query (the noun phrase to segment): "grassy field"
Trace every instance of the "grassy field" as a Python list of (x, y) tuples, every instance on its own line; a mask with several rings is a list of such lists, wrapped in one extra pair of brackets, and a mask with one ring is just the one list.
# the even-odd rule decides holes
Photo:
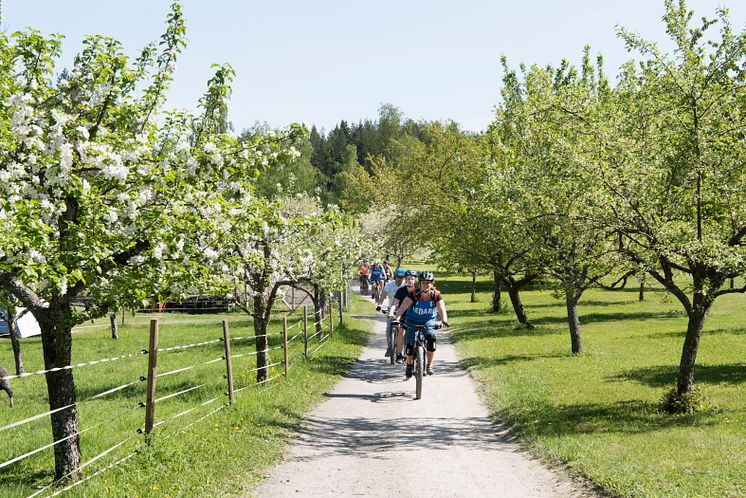
[(719, 298), (706, 322), (694, 378), (708, 399), (708, 409), (693, 416), (669, 416), (657, 410), (664, 393), (674, 385), (687, 320), (678, 302), (671, 300), (660, 288), (647, 291), (645, 302), (638, 302), (635, 284), (623, 291), (588, 290), (579, 305), (585, 352), (578, 356), (571, 355), (564, 303), (553, 298), (550, 292), (533, 289), (522, 294), (528, 315), (536, 325), (535, 330), (516, 329), (512, 308), (498, 314), (486, 312), (491, 301), (490, 282), (480, 279), (478, 303), (469, 303), (470, 278), (455, 275), (439, 279), (438, 286), (444, 293), (453, 329), (452, 335), (464, 361), (482, 385), (485, 397), (496, 418), (509, 422), (532, 452), (546, 461), (562, 464), (612, 495), (644, 497), (703, 497), (746, 496), (746, 320), (744, 295), (730, 295)]
[[(313, 407), (358, 355), (371, 326), (346, 315), (344, 324), (308, 361), (302, 358), (302, 336), (291, 342), (290, 375), (255, 387), (255, 356), (234, 359), (234, 387), (252, 386), (236, 395), (236, 403), (196, 423), (200, 418), (225, 405), (225, 362), (219, 361), (158, 379), (158, 398), (204, 384), (198, 389), (156, 404), (156, 424), (216, 397), (220, 399), (156, 427), (152, 446), (146, 447), (136, 430), (144, 426), (144, 410), (137, 405), (145, 400), (145, 383), (137, 379), (146, 374), (147, 354), (74, 370), (79, 403), (82, 461), (87, 461), (120, 441), (128, 441), (84, 470), (86, 476), (139, 449), (134, 457), (69, 491), (65, 496), (226, 496), (249, 493), (265, 469), (282, 458), (287, 438), (298, 425), (304, 413)], [(147, 317), (126, 317), (119, 340), (111, 340), (107, 328), (80, 329), (74, 336), (74, 359), (75, 363), (136, 353), (148, 346), (148, 322)], [(222, 338), (221, 319), (230, 320), (232, 338), (251, 336), (250, 321), (240, 314), (208, 315), (161, 314), (160, 348)], [(48, 485), (54, 472), (51, 448), (0, 470), (0, 497), (25, 497)], [(11, 410), (0, 404), (0, 427), (48, 410), (45, 384), (43, 375), (11, 380), (17, 406)], [(0, 463), (52, 442), (48, 417), (1, 432)], [(220, 358), (224, 352), (222, 341), (207, 345), (158, 353), (158, 374)], [(43, 363), (39, 338), (23, 339), (23, 356), (27, 371), (41, 370)], [(233, 355), (253, 352), (253, 340), (233, 340)], [(0, 341), (0, 363), (13, 369), (9, 341)], [(84, 401), (97, 393), (134, 381), (134, 385), (99, 399)], [(353, 314), (370, 307), (356, 298), (350, 308)], [(271, 352), (272, 362), (282, 361), (282, 348)], [(281, 345), (281, 335), (271, 336), (270, 346)], [(270, 376), (281, 375), (283, 365), (272, 367)], [(272, 324), (270, 333), (277, 333), (282, 329), (279, 321)], [(44, 497), (55, 491), (53, 487), (39, 495)], [(288, 321), (291, 325), (300, 319), (296, 314)], [(310, 351), (316, 346), (318, 338), (311, 342)], [(302, 330), (298, 325), (289, 335)]]

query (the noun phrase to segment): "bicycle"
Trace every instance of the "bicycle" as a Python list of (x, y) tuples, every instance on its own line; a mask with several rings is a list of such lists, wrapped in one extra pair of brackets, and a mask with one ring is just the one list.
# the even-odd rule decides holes
[[(397, 355), (396, 341), (398, 329), (395, 323), (391, 320), (387, 320), (387, 344), (390, 351), (390, 364), (395, 364)], [(381, 312), (387, 316), (389, 311), (388, 309), (382, 309)]]
[[(423, 384), (423, 379), (425, 375), (425, 364), (427, 352), (425, 342), (425, 336), (424, 332), (427, 328), (427, 324), (419, 324), (414, 325), (416, 329), (415, 334), (415, 342), (413, 354), (413, 373), (416, 382), (415, 393), (415, 400), (421, 400)], [(437, 330), (443, 327), (442, 323), (438, 323), (431, 328)]]
[(375, 304), (379, 302), (381, 290), (380, 285), (380, 281), (371, 281), (372, 285), (372, 298)]
[(360, 291), (361, 295), (369, 295), (370, 280), (368, 276), (364, 275), (360, 275)]

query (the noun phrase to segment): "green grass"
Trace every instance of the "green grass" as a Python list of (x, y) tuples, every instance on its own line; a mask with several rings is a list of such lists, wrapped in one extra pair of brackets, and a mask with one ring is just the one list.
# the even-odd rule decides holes
[(446, 300), (454, 339), (464, 362), (482, 385), (486, 399), (494, 416), (509, 423), (533, 453), (548, 462), (560, 463), (612, 495), (645, 497), (670, 496), (746, 496), (746, 316), (742, 311), (746, 295), (729, 295), (719, 298), (706, 322), (695, 371), (695, 381), (709, 401), (709, 409), (694, 415), (668, 416), (657, 409), (664, 393), (674, 385), (687, 321), (677, 301), (670, 300), (660, 288), (647, 291), (645, 302), (638, 302), (635, 284), (623, 291), (589, 290), (579, 304), (585, 353), (577, 356), (570, 355), (570, 340), (563, 302), (553, 299), (549, 291), (531, 290), (523, 293), (525, 308), (536, 330), (517, 329), (511, 307), (498, 315), (486, 311), (491, 303), (490, 282), (480, 278), (478, 303), (469, 303), (470, 277), (452, 275), (437, 282)]
[[(200, 384), (204, 387), (156, 405), (156, 423), (219, 395), (221, 399), (156, 428), (151, 447), (146, 447), (136, 429), (144, 426), (144, 410), (136, 406), (145, 400), (145, 382), (139, 382), (131, 387), (101, 399), (80, 403), (79, 409), (80, 430), (102, 424), (81, 435), (82, 461), (86, 461), (129, 436), (134, 436), (129, 442), (84, 470), (86, 476), (139, 448), (139, 453), (131, 459), (71, 490), (70, 496), (224, 496), (250, 493), (263, 471), (283, 458), (288, 438), (301, 422), (303, 415), (322, 399), (324, 394), (357, 357), (369, 331), (369, 324), (351, 318), (348, 312), (343, 326), (308, 360), (302, 359), (302, 336), (291, 343), (290, 374), (263, 385), (250, 387), (236, 395), (236, 403), (188, 428), (183, 427), (225, 403), (224, 361), (158, 379), (158, 398)], [(239, 314), (209, 315), (186, 315), (162, 314), (159, 348), (222, 338), (221, 319), (230, 320), (232, 337), (249, 336), (251, 323)], [(148, 345), (148, 321), (140, 317), (133, 319), (127, 316), (118, 341), (109, 339), (110, 330), (93, 328), (74, 334), (74, 363), (138, 352)], [(82, 400), (105, 390), (133, 381), (146, 374), (147, 355), (139, 355), (132, 358), (74, 370), (78, 399)], [(53, 475), (53, 457), (51, 448), (0, 470), (0, 497), (27, 496), (50, 482)], [(0, 408), (0, 426), (46, 411), (48, 407), (43, 375), (12, 380), (16, 401), (15, 409)], [(0, 458), (2, 462), (52, 441), (48, 417), (3, 432)], [(158, 354), (159, 373), (222, 357), (224, 344), (219, 343)], [(234, 381), (236, 389), (255, 383), (254, 356), (234, 359)], [(24, 362), (28, 371), (40, 370), (43, 366), (39, 338), (29, 338), (22, 341)], [(233, 355), (253, 351), (253, 339), (233, 343)], [(5, 341), (0, 352), (0, 363), (13, 367), (9, 341)], [(350, 309), (353, 315), (367, 309), (366, 304), (355, 298)], [(271, 352), (272, 362), (282, 360), (280, 349)], [(272, 323), (270, 333), (281, 331), (280, 321)], [(281, 374), (283, 366), (271, 368), (270, 376)], [(271, 346), (281, 344), (281, 336), (271, 337)], [(288, 321), (291, 325), (299, 319), (296, 315)]]

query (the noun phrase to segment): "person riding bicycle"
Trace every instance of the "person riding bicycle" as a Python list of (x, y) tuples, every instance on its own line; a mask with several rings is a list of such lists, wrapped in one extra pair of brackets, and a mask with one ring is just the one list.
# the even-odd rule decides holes
[(370, 269), (370, 280), (373, 285), (378, 287), (378, 294), (380, 295), (384, 279), (385, 271), (381, 264), (380, 259), (376, 259), (374, 265)]
[(391, 281), (394, 277), (394, 272), (390, 265), (389, 264), (388, 260), (384, 260), (383, 262), (384, 274), (384, 280), (385, 284)]
[[(396, 270), (394, 280), (387, 283), (384, 287), (376, 307), (376, 312), (381, 311), (382, 304), (386, 298), (387, 302), (387, 309), (390, 310), (397, 290), (401, 287), (405, 286), (405, 270), (401, 268)], [(397, 345), (391, 343), (391, 338), (390, 331), (393, 326), (393, 322), (389, 321), (386, 328), (387, 346), (387, 350), (385, 356), (389, 357), (394, 354), (394, 349)]]
[(428, 270), (419, 274), (420, 290), (408, 294), (397, 311), (397, 320), (406, 312), (406, 340), (407, 354), (406, 379), (411, 378), (413, 370), (413, 352), (415, 344), (417, 325), (425, 325), (424, 335), (427, 352), (427, 360), (426, 375), (433, 375), (432, 365), (436, 348), (437, 337), (435, 331), (438, 315), (443, 323), (448, 328), (447, 311), (441, 293), (433, 286), (434, 274)]
[(405, 270), (405, 285), (399, 288), (396, 292), (389, 308), (389, 319), (393, 326), (398, 326), (398, 332), (396, 342), (396, 363), (400, 364), (404, 364), (404, 336), (406, 319), (404, 317), (400, 319), (398, 325), (395, 323), (395, 312), (408, 294), (414, 291), (419, 291), (419, 287), (416, 283), (418, 273), (414, 270)]
[(369, 280), (371, 272), (370, 266), (367, 261), (368, 260), (363, 260), (362, 264), (358, 267), (358, 271), (360, 286), (360, 291), (361, 295), (366, 294), (369, 286)]

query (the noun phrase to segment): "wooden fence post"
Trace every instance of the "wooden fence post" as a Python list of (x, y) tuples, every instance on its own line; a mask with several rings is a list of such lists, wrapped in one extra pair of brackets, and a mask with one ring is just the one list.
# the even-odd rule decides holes
[(232, 367), (231, 349), (229, 327), (227, 320), (222, 320), (224, 344), (227, 374), (227, 383), (228, 389), (227, 393), (230, 405), (234, 404), (234, 389)]
[(146, 399), (145, 434), (145, 438), (148, 445), (151, 443), (151, 438), (154, 422), (154, 414), (156, 387), (157, 353), (158, 345), (158, 319), (151, 319), (150, 326), (150, 337), (148, 366), (147, 389)]
[(338, 301), (339, 322), (340, 327), (342, 325), (343, 319), (343, 307), (342, 300), (343, 292), (339, 290)]
[(308, 324), (307, 305), (303, 305), (303, 319), (304, 341), (304, 358), (308, 358)]
[(284, 374), (287, 378), (289, 366), (288, 361), (289, 356), (288, 351), (288, 320), (286, 316), (283, 319), (283, 327), (284, 359)]
[(329, 317), (330, 335), (333, 335), (333, 327), (334, 329), (333, 322), (334, 320), (333, 305), (331, 297), (331, 293), (329, 296), (328, 309), (329, 313)]

